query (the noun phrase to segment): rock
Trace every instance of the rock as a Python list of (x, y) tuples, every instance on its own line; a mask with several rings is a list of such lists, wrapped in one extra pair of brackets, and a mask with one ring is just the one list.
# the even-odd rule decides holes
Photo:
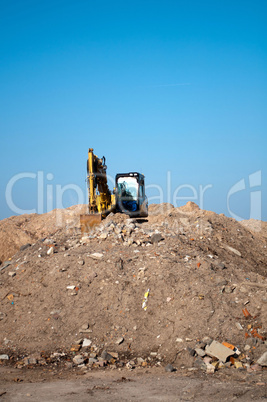
[(203, 360), (204, 363), (207, 364), (211, 363), (212, 359), (211, 357), (207, 356), (205, 356)]
[(108, 352), (114, 359), (118, 359), (119, 356), (117, 352)]
[(127, 362), (126, 367), (128, 370), (133, 370), (134, 368), (134, 364), (130, 363), (132, 362)]
[(242, 325), (238, 322), (235, 323), (235, 324), (237, 328), (237, 329), (242, 330), (243, 330), (243, 329)]
[(205, 345), (210, 345), (212, 342), (213, 340), (209, 337), (207, 336), (203, 338), (202, 341)]
[(108, 233), (102, 233), (99, 235), (99, 239), (106, 239), (108, 235), (106, 234)]
[(7, 354), (4, 354), (0, 355), (0, 360), (9, 360), (9, 356)]
[(247, 344), (246, 344), (244, 348), (245, 351), (249, 351), (251, 348), (251, 346)]
[(24, 245), (23, 244), (20, 248), (20, 251), (23, 251), (30, 247), (31, 245), (32, 244), (28, 243)]
[(198, 356), (203, 357), (207, 354), (206, 353), (203, 349), (199, 348), (195, 348), (195, 352), (196, 352)]
[(241, 362), (237, 360), (235, 360), (234, 364), (235, 368), (239, 369), (243, 368), (243, 366)]
[(80, 265), (84, 265), (85, 263), (83, 259), (79, 259), (81, 260), (78, 260), (78, 264)]
[(209, 374), (213, 374), (215, 371), (215, 366), (212, 364), (207, 364), (206, 367), (206, 373)]
[(189, 347), (187, 347), (187, 350), (191, 356), (195, 356), (195, 350), (193, 348)]
[(167, 372), (171, 372), (175, 371), (175, 368), (171, 365), (173, 364), (169, 364), (165, 367), (165, 371)]
[(232, 247), (231, 247), (227, 245), (224, 247), (227, 249), (238, 256), (241, 257), (241, 253), (237, 250)]
[(163, 236), (159, 233), (156, 233), (152, 235), (150, 241), (151, 239), (151, 243), (153, 244), (157, 243), (156, 244), (160, 241), (164, 240)]
[(52, 246), (48, 249), (47, 254), (48, 255), (52, 255), (54, 252), (54, 247)]
[(115, 343), (118, 345), (121, 345), (119, 344), (123, 343), (124, 339), (125, 338), (121, 337), (117, 339)]
[(3, 312), (0, 312), (0, 321), (3, 320), (6, 316), (7, 315)]
[(257, 364), (259, 364), (261, 366), (267, 366), (267, 351), (264, 353), (263, 353), (261, 357), (257, 360)]
[(7, 274), (11, 277), (12, 277), (16, 276), (16, 272), (15, 272), (12, 271)]
[(233, 285), (227, 285), (229, 286), (225, 286), (224, 291), (224, 292), (228, 294), (232, 293), (235, 288), (236, 287), (231, 286)]
[(213, 341), (211, 344), (206, 346), (205, 350), (208, 355), (216, 358), (223, 362), (226, 362), (227, 358), (230, 356), (235, 354), (235, 352), (229, 348), (216, 341)]
[(93, 364), (97, 362), (98, 360), (96, 358), (90, 357), (88, 362), (89, 364)]
[(142, 365), (142, 364), (144, 361), (144, 359), (140, 357), (138, 357), (137, 360), (138, 365)]
[(103, 254), (101, 253), (95, 253), (91, 254), (88, 256), (94, 259), (99, 259), (103, 258)]
[(114, 358), (113, 357), (111, 354), (104, 350), (101, 355), (101, 357), (104, 361), (105, 360), (109, 361)]
[(87, 323), (86, 323), (82, 325), (81, 328), (83, 330), (87, 330), (89, 328), (89, 324)]
[(176, 338), (176, 342), (182, 343), (183, 341), (183, 339), (181, 338)]
[(194, 365), (195, 367), (204, 371), (206, 371), (208, 362), (207, 365), (202, 359), (201, 357), (197, 357), (195, 361), (194, 360)]
[(225, 264), (219, 261), (214, 260), (212, 263), (213, 266), (217, 269), (222, 269), (220, 270), (226, 269), (226, 268)]
[(82, 355), (77, 355), (73, 358), (73, 362), (77, 365), (83, 364), (85, 359), (84, 358)]
[(80, 342), (81, 344), (82, 340), (78, 340), (76, 344), (72, 345), (70, 350), (73, 352), (77, 352), (79, 351), (81, 347)]
[(91, 346), (92, 342), (90, 339), (85, 338), (83, 341), (82, 346), (83, 347), (87, 347)]

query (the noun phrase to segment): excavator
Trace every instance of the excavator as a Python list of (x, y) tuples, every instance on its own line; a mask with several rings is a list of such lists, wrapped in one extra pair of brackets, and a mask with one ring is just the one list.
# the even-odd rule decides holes
[(88, 232), (111, 212), (115, 213), (118, 212), (127, 214), (130, 217), (148, 217), (148, 201), (145, 192), (145, 176), (139, 172), (118, 173), (115, 178), (115, 186), (112, 192), (108, 186), (106, 170), (107, 170), (106, 161), (105, 157), (99, 158), (94, 153), (93, 148), (89, 148), (88, 152), (87, 169), (88, 201), (88, 214), (80, 215), (80, 223), (82, 233)]

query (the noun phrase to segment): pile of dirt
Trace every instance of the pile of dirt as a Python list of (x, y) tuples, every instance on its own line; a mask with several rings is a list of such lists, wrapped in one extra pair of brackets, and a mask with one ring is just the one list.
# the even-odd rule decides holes
[[(81, 237), (78, 217), (84, 206), (73, 207), (61, 212), (61, 224), (56, 211), (42, 215), (27, 215), (9, 218), (1, 222), (2, 256), (17, 250), (10, 261), (2, 264), (0, 268), (1, 330), (1, 353), (14, 354), (36, 354), (45, 356), (46, 351), (59, 353), (67, 355), (82, 350), (93, 359), (102, 354), (104, 350), (112, 351), (111, 360), (116, 356), (141, 357), (147, 362), (171, 361), (176, 367), (194, 364), (197, 346), (204, 348), (209, 343), (207, 339), (234, 344), (241, 352), (246, 351), (246, 364), (253, 364), (266, 350), (267, 322), (267, 280), (266, 225), (262, 224), (262, 230), (255, 234), (252, 227), (213, 212), (201, 210), (192, 202), (183, 207), (175, 208), (169, 204), (150, 206), (148, 219), (130, 219), (124, 214), (112, 214), (86, 236)], [(22, 244), (28, 244), (18, 251)]]
[(48, 213), (37, 215), (39, 214), (26, 214), (18, 216), (14, 216), (0, 221), (0, 264), (9, 258), (11, 258), (23, 245), (35, 243), (39, 239), (43, 238), (54, 233), (58, 230), (62, 228), (65, 230), (70, 232), (79, 226), (79, 215), (87, 212), (87, 205), (76, 205), (62, 210), (56, 209)]

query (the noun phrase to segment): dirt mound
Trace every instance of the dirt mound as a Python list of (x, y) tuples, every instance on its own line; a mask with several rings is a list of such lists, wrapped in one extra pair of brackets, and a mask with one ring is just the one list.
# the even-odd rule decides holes
[(200, 209), (198, 205), (196, 203), (189, 201), (186, 205), (179, 207), (179, 210), (183, 212), (189, 212), (198, 211)]
[[(2, 245), (16, 245), (16, 250), (24, 243), (32, 244), (17, 252), (9, 263), (0, 267), (1, 328), (1, 350), (8, 353), (22, 351), (40, 353), (47, 350), (69, 353), (74, 344), (78, 345), (87, 339), (85, 349), (96, 355), (104, 350), (110, 350), (121, 355), (140, 356), (152, 359), (173, 361), (177, 365), (192, 364), (193, 357), (188, 353), (195, 345), (206, 337), (231, 343), (243, 351), (246, 345), (250, 345), (249, 358), (252, 363), (262, 353), (267, 332), (267, 260), (265, 235), (256, 236), (242, 224), (225, 216), (201, 210), (190, 202), (186, 207), (175, 208), (169, 204), (161, 206), (151, 205), (149, 218), (143, 219), (131, 219), (121, 214), (111, 215), (87, 235), (81, 238), (78, 215), (82, 212), (80, 206), (68, 209), (61, 213), (61, 224), (57, 224), (56, 211), (43, 215), (30, 215), (9, 218), (1, 222)], [(246, 318), (242, 311), (246, 308), (250, 315)]]
[(79, 219), (79, 215), (86, 212), (87, 205), (76, 205), (63, 210), (56, 209), (48, 213), (39, 215), (37, 214), (26, 214), (19, 216), (14, 216), (0, 221), (0, 264), (14, 255), (19, 250), (22, 245), (35, 243), (38, 239), (54, 233), (62, 227), (69, 231), (78, 226)]

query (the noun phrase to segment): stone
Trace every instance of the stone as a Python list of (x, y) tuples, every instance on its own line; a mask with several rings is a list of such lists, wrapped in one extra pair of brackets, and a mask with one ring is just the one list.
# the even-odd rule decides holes
[(267, 350), (266, 352), (262, 354), (260, 358), (257, 360), (257, 364), (259, 364), (261, 366), (265, 366), (266, 368), (267, 364)]
[(166, 368), (165, 366), (165, 371), (167, 372), (171, 372), (175, 371), (175, 368), (171, 365), (173, 364), (167, 364)]
[(85, 338), (83, 341), (82, 346), (83, 347), (87, 347), (91, 346), (92, 342), (90, 339)]
[(89, 324), (87, 323), (86, 323), (82, 325), (81, 328), (83, 330), (87, 330), (89, 328)]
[(203, 349), (199, 348), (195, 348), (195, 352), (196, 352), (198, 356), (203, 357), (207, 354), (206, 353)]
[(118, 359), (119, 356), (117, 352), (108, 352), (114, 359)]
[(101, 253), (95, 253), (91, 254), (88, 256), (94, 259), (99, 259), (103, 258), (103, 254)]
[(183, 341), (183, 339), (181, 338), (176, 338), (176, 342), (182, 343)]
[(205, 356), (203, 360), (204, 363), (207, 364), (211, 363), (212, 359), (211, 357), (207, 356)]
[(7, 354), (4, 354), (0, 355), (0, 360), (9, 360), (9, 356)]
[(221, 262), (214, 260), (212, 264), (213, 265), (217, 268), (222, 270), (225, 269), (226, 269), (226, 267), (224, 263), (222, 262)]
[(85, 359), (84, 358), (82, 355), (77, 355), (73, 358), (73, 362), (77, 365), (83, 364)]
[(101, 355), (101, 357), (104, 361), (105, 360), (109, 361), (114, 358), (113, 357), (111, 354), (104, 350)]
[(156, 244), (160, 241), (164, 240), (163, 236), (159, 233), (156, 233), (152, 235), (150, 241), (151, 239), (151, 243), (153, 244), (157, 243)]
[(242, 325), (238, 322), (235, 323), (235, 324), (237, 328), (237, 329), (242, 330), (243, 330), (243, 329)]
[(20, 251), (23, 251), (30, 247), (31, 245), (32, 244), (28, 243), (24, 245), (23, 244), (20, 248)]
[(106, 239), (108, 235), (106, 234), (108, 233), (102, 233), (99, 235), (99, 239)]
[(11, 277), (12, 277), (16, 276), (16, 272), (15, 272), (12, 271), (7, 274)]
[(235, 368), (239, 369), (243, 368), (243, 366), (241, 362), (237, 360), (235, 360), (234, 364)]
[(89, 364), (93, 364), (97, 362), (98, 360), (96, 358), (90, 357), (88, 362)]
[(187, 347), (187, 350), (191, 356), (195, 356), (195, 350), (193, 348), (189, 347)]
[(76, 341), (78, 342), (79, 342), (79, 343), (72, 345), (70, 350), (73, 352), (78, 352), (79, 351), (81, 347), (80, 343), (82, 342), (80, 341)]
[(54, 252), (54, 248), (52, 245), (47, 251), (47, 255), (52, 255)]
[(205, 345), (210, 345), (212, 342), (213, 340), (209, 337), (207, 336), (203, 338), (202, 341)]
[(138, 357), (137, 359), (137, 363), (138, 365), (142, 365), (142, 364), (144, 361), (145, 360), (141, 357)]
[(213, 374), (215, 371), (215, 366), (212, 364), (207, 364), (206, 367), (206, 373), (209, 374)]
[(226, 362), (227, 358), (235, 354), (235, 352), (229, 348), (216, 341), (214, 341), (209, 345), (207, 345), (205, 349), (207, 355), (208, 354), (210, 356), (215, 357), (219, 360), (223, 362)]
[(84, 265), (85, 263), (83, 259), (79, 259), (78, 262), (79, 265)]
[(121, 337), (117, 339), (115, 343), (118, 345), (121, 345), (119, 344), (123, 343), (124, 339), (125, 338)]
[(232, 247), (228, 246), (229, 245), (224, 246), (230, 251), (236, 255), (240, 257), (241, 257), (241, 253), (237, 250)]
[(207, 365), (202, 359), (203, 358), (197, 357), (195, 361), (194, 360), (194, 365), (195, 367), (204, 371), (206, 371), (208, 362)]
[(245, 351), (249, 351), (251, 348), (251, 346), (247, 344), (246, 344), (244, 348)]

